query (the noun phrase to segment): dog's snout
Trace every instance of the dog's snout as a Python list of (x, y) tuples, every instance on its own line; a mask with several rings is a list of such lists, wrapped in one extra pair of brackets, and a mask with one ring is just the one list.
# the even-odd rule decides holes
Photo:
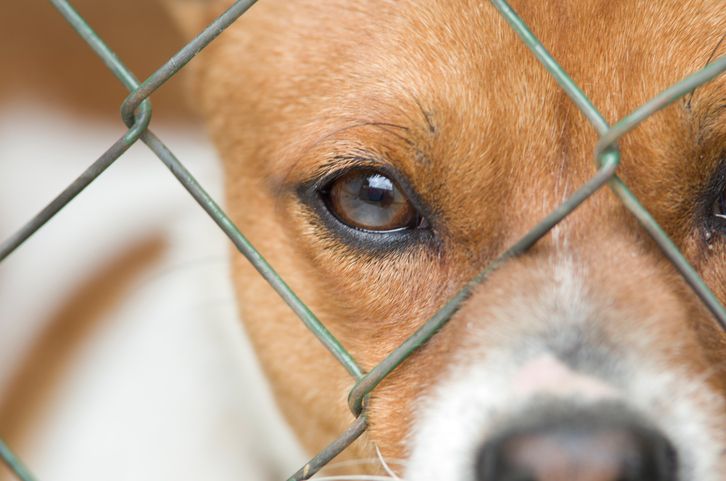
[(670, 444), (660, 433), (636, 423), (612, 422), (602, 419), (587, 418), (579, 415), (572, 419), (551, 419), (539, 424), (506, 432), (487, 442), (479, 451), (476, 468), (476, 481), (676, 481), (676, 457)]

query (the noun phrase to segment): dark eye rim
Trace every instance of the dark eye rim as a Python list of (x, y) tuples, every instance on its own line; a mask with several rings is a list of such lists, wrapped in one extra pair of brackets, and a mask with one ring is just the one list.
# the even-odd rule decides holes
[[(312, 223), (332, 234), (348, 246), (361, 250), (382, 252), (410, 248), (416, 245), (426, 244), (436, 249), (440, 248), (434, 228), (432, 211), (411, 186), (405, 176), (388, 164), (378, 160), (360, 159), (357, 163), (323, 173), (299, 185), (297, 191), (299, 200), (314, 214)], [(418, 213), (420, 221), (416, 228), (402, 228), (384, 231), (364, 230), (345, 224), (329, 209), (322, 194), (336, 180), (355, 171), (361, 171), (375, 173), (386, 176), (394, 182)]]

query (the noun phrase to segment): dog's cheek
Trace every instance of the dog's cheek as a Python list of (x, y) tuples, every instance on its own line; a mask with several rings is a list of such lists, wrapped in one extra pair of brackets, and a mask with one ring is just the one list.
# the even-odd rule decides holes
[[(309, 453), (317, 453), (349, 426), (351, 417), (345, 400), (345, 394), (352, 383), (352, 379), (339, 364), (244, 258), (234, 256), (233, 275), (242, 319), (279, 406)], [(288, 281), (294, 282), (299, 278), (294, 266), (284, 264), (272, 251), (280, 248), (266, 249), (271, 262), (275, 264)], [(307, 301), (307, 290), (303, 290), (300, 294)]]
[[(726, 302), (726, 249), (726, 238), (718, 234), (710, 233), (710, 239), (706, 239), (707, 228), (701, 215), (692, 216), (685, 223), (688, 228), (689, 234), (678, 246), (687, 259), (697, 271), (707, 285), (722, 303)], [(688, 321), (689, 327), (694, 331), (702, 350), (704, 356), (712, 366), (720, 366), (726, 358), (726, 333), (721, 328), (701, 300), (697, 298), (692, 289), (684, 283), (682, 295), (694, 306)], [(709, 382), (719, 392), (726, 394), (726, 376), (709, 376)], [(697, 203), (697, 193), (689, 197), (693, 204)]]
[[(690, 259), (695, 259), (694, 264), (706, 283), (722, 303), (726, 302), (726, 263), (722, 260), (726, 259), (726, 242), (718, 242), (709, 247), (704, 247), (701, 241), (694, 241), (684, 250)], [(711, 313), (703, 307), (692, 319), (691, 323), (700, 343), (703, 347), (704, 355), (713, 366), (720, 366), (726, 358), (726, 333), (718, 326)], [(715, 388), (726, 395), (726, 376), (711, 376), (710, 380)]]
[(456, 353), (460, 351), (465, 323), (453, 322), (447, 325), (423, 347), (406, 360), (373, 391), (368, 404), (369, 438), (379, 449), (386, 459), (405, 460), (409, 458), (411, 441), (421, 409), (425, 406), (436, 387), (449, 371), (456, 368)]
[(282, 200), (277, 214), (284, 229), (290, 256), (299, 266), (300, 290), (309, 291), (305, 298), (313, 310), (341, 339), (366, 369), (370, 369), (394, 349), (440, 306), (452, 292), (449, 263), (443, 257), (422, 245), (382, 253), (367, 251), (349, 246), (317, 218), (316, 214), (293, 199), (289, 199), (286, 206)]

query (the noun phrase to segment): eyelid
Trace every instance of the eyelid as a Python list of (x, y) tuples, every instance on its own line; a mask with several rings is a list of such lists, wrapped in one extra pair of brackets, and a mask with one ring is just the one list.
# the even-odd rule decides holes
[(303, 183), (311, 189), (319, 191), (335, 180), (354, 170), (363, 169), (369, 169), (373, 171), (378, 171), (398, 182), (396, 178), (392, 175), (388, 175), (390, 168), (387, 163), (375, 158), (370, 157), (350, 156), (340, 156), (335, 158), (332, 162), (322, 166), (309, 180)]

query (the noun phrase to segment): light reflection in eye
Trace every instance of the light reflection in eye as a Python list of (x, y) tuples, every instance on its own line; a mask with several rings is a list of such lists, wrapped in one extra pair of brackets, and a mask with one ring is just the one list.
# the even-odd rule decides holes
[(382, 174), (371, 171), (353, 171), (335, 180), (325, 189), (328, 193), (326, 203), (330, 211), (342, 222), (351, 227), (364, 230), (383, 232), (415, 228), (420, 220), (420, 216), (393, 180)]

